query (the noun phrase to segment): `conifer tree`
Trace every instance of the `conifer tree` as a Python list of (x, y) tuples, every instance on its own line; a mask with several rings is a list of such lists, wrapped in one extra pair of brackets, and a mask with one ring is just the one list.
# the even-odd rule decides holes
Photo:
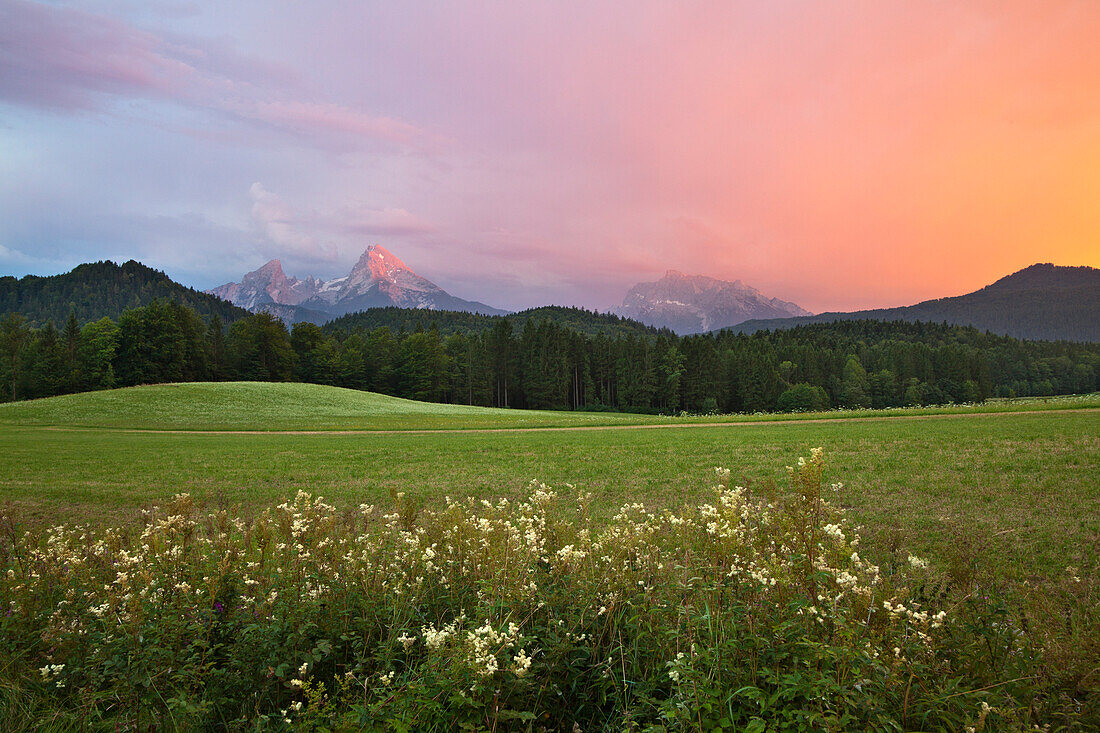
[(17, 313), (9, 313), (0, 325), (0, 347), (7, 373), (7, 379), (3, 382), (11, 387), (7, 398), (13, 400), (22, 399), (17, 387), (21, 376), (20, 371), (21, 358), (31, 335), (25, 317)]

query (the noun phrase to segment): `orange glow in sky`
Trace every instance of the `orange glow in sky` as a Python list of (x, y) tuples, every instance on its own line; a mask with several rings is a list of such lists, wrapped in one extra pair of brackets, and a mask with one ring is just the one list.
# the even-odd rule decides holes
[(10, 0), (0, 15), (0, 270), (46, 273), (92, 259), (137, 257), (201, 288), (229, 281), (277, 256), (291, 273), (330, 276), (344, 272), (368, 243), (380, 243), (451, 292), (511, 309), (556, 302), (608, 309), (634, 284), (672, 269), (743, 281), (814, 311), (890, 306), (969, 292), (1035, 262), (1100, 266), (1100, 1), (1079, 1), (855, 2), (478, 2), (453, 5), (432, 2), (198, 3), (187, 13), (92, 0), (77, 7)]

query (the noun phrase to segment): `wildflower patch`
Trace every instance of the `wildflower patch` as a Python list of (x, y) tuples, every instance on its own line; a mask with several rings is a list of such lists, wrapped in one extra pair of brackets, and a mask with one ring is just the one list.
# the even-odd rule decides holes
[(9, 695), (50, 696), (53, 715), (93, 724), (151, 727), (250, 729), (323, 728), (590, 730), (1025, 729), (1067, 709), (1064, 699), (1026, 681), (1036, 664), (1030, 640), (992, 603), (958, 595), (925, 559), (876, 564), (876, 548), (862, 548), (859, 532), (828, 499), (840, 486), (826, 483), (824, 451), (816, 449), (789, 468), (789, 499), (768, 499), (731, 483), (729, 469), (714, 469), (714, 501), (674, 512), (631, 501), (606, 524), (589, 521), (587, 497), (532, 482), (523, 501), (450, 500), (434, 510), (398, 493), (390, 506), (341, 510), (306, 492), (250, 518), (202, 511), (187, 494), (147, 514), (141, 527), (58, 526), (39, 536), (11, 533), (3, 546), (0, 603)]

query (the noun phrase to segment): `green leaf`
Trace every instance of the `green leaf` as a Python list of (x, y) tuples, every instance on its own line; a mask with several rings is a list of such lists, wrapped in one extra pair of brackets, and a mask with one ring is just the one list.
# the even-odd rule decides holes
[(759, 701), (763, 699), (764, 695), (763, 691), (754, 686), (746, 686), (739, 689), (733, 693), (733, 697), (745, 697)]

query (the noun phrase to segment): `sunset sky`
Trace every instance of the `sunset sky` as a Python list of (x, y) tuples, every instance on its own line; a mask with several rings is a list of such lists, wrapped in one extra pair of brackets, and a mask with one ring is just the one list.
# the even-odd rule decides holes
[(329, 277), (345, 273), (367, 244), (379, 242), (452, 294), (512, 309), (552, 303), (608, 309), (637, 281), (657, 279), (667, 268), (743, 282), (814, 311), (898, 305), (970, 291), (1034, 262), (1100, 266), (1100, 2), (883, 2), (597, 2), (208, 2), (121, 0), (43, 3), (0, 0), (0, 274), (54, 274), (84, 261), (137, 259), (187, 284), (205, 289), (234, 279), (278, 256), (289, 274)]

